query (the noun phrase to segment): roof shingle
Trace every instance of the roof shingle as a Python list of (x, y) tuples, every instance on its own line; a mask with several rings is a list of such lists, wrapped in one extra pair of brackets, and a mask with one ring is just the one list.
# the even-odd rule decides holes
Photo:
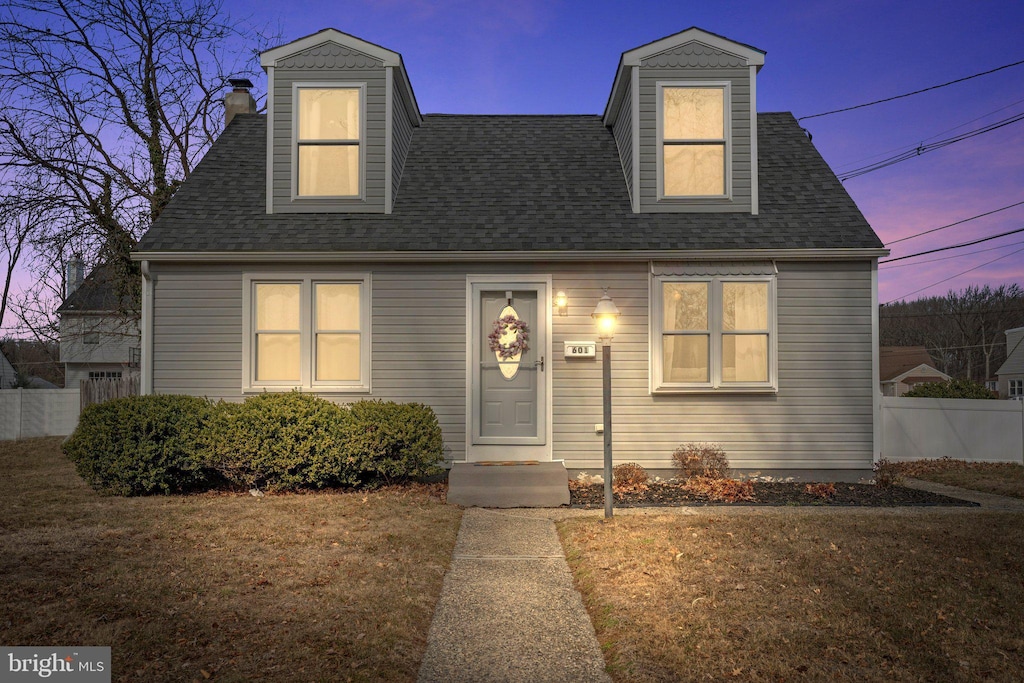
[(266, 214), (266, 116), (237, 115), (137, 247), (138, 251), (311, 252), (680, 250), (737, 249), (880, 248), (882, 244), (847, 193), (789, 113), (758, 114), (759, 216), (742, 213), (632, 213), (613, 136), (596, 115), (524, 116), (428, 115), (415, 131), (392, 214)]

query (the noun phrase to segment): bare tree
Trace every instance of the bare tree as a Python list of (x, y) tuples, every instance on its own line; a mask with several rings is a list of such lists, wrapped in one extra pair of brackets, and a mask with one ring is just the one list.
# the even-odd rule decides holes
[[(105, 263), (117, 269), (131, 301), (137, 301), (137, 269), (127, 256), (139, 237), (153, 222), (223, 128), (222, 95), (230, 77), (255, 75), (257, 50), (264, 44), (263, 31), (234, 23), (223, 11), (220, 0), (3, 0), (0, 4), (0, 92), (6, 105), (0, 111), (0, 162), (8, 174), (30, 172), (44, 179), (64, 218), (60, 226), (47, 230), (47, 238), (33, 243), (42, 266), (64, 262), (69, 254), (44, 253), (46, 249), (84, 248), (87, 261)], [(62, 289), (51, 284), (39, 290), (61, 295)], [(51, 270), (48, 277), (59, 280), (63, 271)]]
[(884, 306), (880, 312), (881, 346), (924, 345), (942, 371), (958, 378), (985, 382), (1005, 359), (1005, 330), (1024, 325), (1024, 290), (1018, 284), (1006, 284), (993, 288), (989, 286), (970, 286), (960, 291), (952, 291), (941, 297), (928, 297), (908, 302), (900, 302)]

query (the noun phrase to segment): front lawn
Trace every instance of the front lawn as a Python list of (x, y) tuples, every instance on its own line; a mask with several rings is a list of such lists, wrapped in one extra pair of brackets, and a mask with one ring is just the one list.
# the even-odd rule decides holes
[(1020, 514), (971, 511), (825, 511), (761, 510), (730, 514), (703, 512), (687, 515), (621, 516), (608, 526), (590, 517), (561, 521), (559, 530), (575, 580), (591, 616), (613, 677), (618, 681), (949, 680), (1018, 680), (1024, 665), (1024, 522)]
[(0, 639), (4, 645), (111, 645), (114, 680), (180, 681), (325, 680), (414, 680), (425, 648), (427, 633), (458, 530), (460, 509), (442, 504), (434, 488), (408, 487), (372, 492), (266, 496), (215, 494), (126, 498), (99, 496), (81, 481), (60, 451), (59, 438), (0, 443)]
[(904, 476), (1000, 495), (1024, 498), (1024, 466), (1011, 463), (980, 463), (945, 458), (934, 460), (922, 460), (899, 463), (898, 468)]

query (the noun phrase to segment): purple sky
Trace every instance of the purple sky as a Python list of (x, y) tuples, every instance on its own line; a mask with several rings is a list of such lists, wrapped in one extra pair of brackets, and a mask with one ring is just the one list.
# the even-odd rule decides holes
[[(758, 111), (792, 111), (798, 117), (916, 90), (1024, 59), (1024, 2), (892, 2), (659, 2), (515, 0), (304, 0), (285, 13), (280, 2), (268, 0), (224, 0), (231, 15), (279, 27), (286, 42), (330, 26), (402, 53), (423, 113), (602, 113), (621, 52), (694, 25), (767, 51), (758, 86)], [(1024, 121), (845, 183), (849, 191), (884, 243), (1024, 200)], [(804, 122), (825, 160), (838, 172), (938, 135), (944, 137), (1024, 112), (1024, 69), (1022, 65), (960, 84), (890, 103)], [(1024, 242), (1023, 232), (971, 247), (880, 267), (880, 302), (934, 294), (975, 284), (1024, 283)], [(1024, 205), (985, 218), (892, 246), (894, 257), (1024, 227)], [(1006, 258), (938, 284), (941, 280), (1001, 257)], [(951, 259), (918, 263), (952, 255)]]
[[(758, 86), (758, 111), (793, 111), (798, 117), (920, 89), (1024, 59), (1024, 4), (1017, 2), (646, 2), (555, 2), (540, 0), (379, 0), (343, 3), (307, 0), (300, 11), (281, 16), (278, 2), (228, 0), (228, 10), (279, 24), (286, 41), (331, 26), (402, 53), (422, 111), (453, 113), (601, 113), (621, 52), (694, 25), (767, 51)], [(884, 243), (1024, 200), (1024, 121), (846, 182), (849, 191)], [(825, 160), (838, 172), (875, 160), (865, 158), (966, 131), (1024, 111), (1024, 67), (1020, 66), (896, 102), (804, 122)], [(910, 263), (961, 254), (955, 258), (904, 267), (881, 266), (880, 301), (887, 302), (927, 286), (911, 298), (979, 284), (1024, 283), (1024, 250), (1023, 232), (967, 248), (901, 262)], [(975, 221), (892, 246), (894, 257), (1024, 227), (1024, 205)], [(1002, 256), (1001, 260), (940, 284), (933, 283)], [(1001, 247), (967, 256), (963, 253), (992, 247)], [(948, 130), (984, 116), (966, 127)]]

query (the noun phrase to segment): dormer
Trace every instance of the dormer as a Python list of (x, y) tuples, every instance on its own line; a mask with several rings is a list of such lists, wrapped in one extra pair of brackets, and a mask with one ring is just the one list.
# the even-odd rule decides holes
[(261, 53), (261, 64), (268, 75), (267, 125), (267, 213), (390, 213), (400, 186), (403, 168), (414, 128), (423, 121), (400, 54), (333, 29), (328, 29)]
[(622, 53), (603, 119), (614, 135), (634, 213), (673, 212), (730, 212), (758, 214), (757, 163), (756, 75), (764, 63), (764, 52), (695, 27)]

